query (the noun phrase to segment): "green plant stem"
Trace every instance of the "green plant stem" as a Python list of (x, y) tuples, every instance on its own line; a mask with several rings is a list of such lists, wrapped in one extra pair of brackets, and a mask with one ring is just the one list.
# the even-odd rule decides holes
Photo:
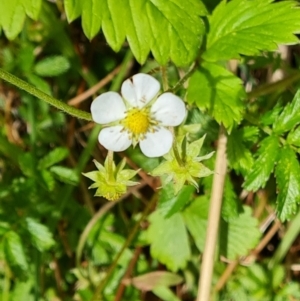
[(32, 85), (22, 80), (8, 72), (0, 68), (0, 78), (6, 81), (36, 97), (48, 103), (58, 109), (72, 116), (89, 121), (93, 121), (90, 113), (82, 111), (54, 98), (51, 96), (43, 92)]
[(183, 85), (192, 75), (195, 72), (199, 65), (198, 66), (198, 62), (195, 62), (191, 67), (187, 73), (181, 78), (173, 88), (167, 89), (169, 90), (165, 92), (172, 92), (174, 93), (180, 89)]
[(174, 128), (171, 128), (171, 132), (172, 132), (174, 138), (173, 139), (173, 146), (172, 146), (175, 158), (179, 165), (179, 166), (183, 167), (184, 166), (184, 162), (180, 155), (177, 144), (176, 134)]
[(283, 79), (276, 82), (275, 83), (267, 84), (262, 85), (247, 94), (248, 99), (249, 98), (253, 98), (268, 94), (274, 92), (279, 92), (286, 89), (287, 87), (291, 85), (296, 81), (300, 80), (300, 72), (296, 72)]
[(163, 66), (161, 68), (162, 77), (163, 85), (163, 91), (167, 91), (169, 87), (168, 86), (168, 80), (167, 75), (166, 68), (167, 67)]
[(210, 301), (210, 295), (215, 254), (215, 249), (217, 242), (219, 224), (221, 212), (221, 208), (227, 167), (226, 150), (227, 139), (224, 128), (221, 124), (219, 135), (217, 152), (216, 157), (215, 170), (210, 201), (210, 206), (208, 220), (208, 224), (206, 233), (205, 246), (203, 254), (198, 290), (197, 301)]
[(286, 256), (287, 252), (290, 250), (291, 246), (300, 233), (300, 226), (299, 228), (300, 222), (300, 212), (298, 212), (298, 213), (290, 224), (277, 249), (275, 253), (271, 259), (268, 264), (268, 268), (271, 270), (276, 264), (280, 263), (282, 259)]
[(124, 244), (107, 271), (105, 278), (102, 280), (96, 288), (92, 301), (95, 301), (102, 300), (102, 293), (106, 286), (115, 269), (118, 262), (123, 253), (128, 247), (135, 237), (140, 227), (141, 222), (147, 217), (157, 200), (158, 195), (156, 192), (150, 201), (145, 208), (140, 218), (136, 223), (130, 233), (127, 239)]

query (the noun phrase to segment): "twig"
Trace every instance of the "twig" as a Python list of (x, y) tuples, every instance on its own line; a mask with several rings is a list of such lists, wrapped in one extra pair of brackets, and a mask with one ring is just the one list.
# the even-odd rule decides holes
[(118, 66), (102, 79), (95, 85), (79, 95), (69, 100), (68, 103), (70, 105), (75, 106), (82, 102), (93, 95), (99, 90), (111, 81), (120, 70), (123, 63)]
[(219, 223), (220, 218), (223, 193), (227, 167), (226, 150), (227, 139), (224, 128), (221, 124), (219, 135), (214, 178), (213, 179), (212, 194), (211, 194), (209, 214), (208, 221), (208, 226), (206, 236), (205, 247), (203, 255), (201, 270), (199, 281), (197, 301), (209, 301), (210, 295), (211, 286), (214, 263), (215, 249), (216, 244), (217, 240)]
[(121, 301), (122, 299), (123, 294), (125, 290), (126, 285), (124, 284), (123, 280), (131, 277), (132, 272), (137, 262), (142, 249), (141, 247), (137, 247), (130, 262), (128, 266), (125, 274), (120, 282), (120, 284), (116, 293), (114, 301)]

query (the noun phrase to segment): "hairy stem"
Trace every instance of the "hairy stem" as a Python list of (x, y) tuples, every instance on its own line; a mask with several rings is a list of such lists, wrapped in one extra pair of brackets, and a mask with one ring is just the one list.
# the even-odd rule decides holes
[(6, 81), (36, 97), (48, 103), (58, 109), (72, 116), (82, 119), (90, 121), (92, 121), (92, 118), (90, 113), (82, 111), (54, 98), (51, 96), (43, 92), (32, 85), (22, 80), (8, 72), (0, 68), (0, 78)]
[(221, 126), (219, 135), (217, 152), (216, 157), (215, 173), (214, 174), (211, 198), (210, 201), (210, 205), (208, 221), (208, 225), (206, 235), (205, 247), (202, 260), (202, 263), (199, 281), (197, 301), (209, 301), (210, 297), (211, 286), (214, 263), (215, 253), (215, 248), (217, 241), (219, 224), (223, 194), (224, 187), (227, 167), (226, 150), (227, 139), (224, 128), (225, 127)]

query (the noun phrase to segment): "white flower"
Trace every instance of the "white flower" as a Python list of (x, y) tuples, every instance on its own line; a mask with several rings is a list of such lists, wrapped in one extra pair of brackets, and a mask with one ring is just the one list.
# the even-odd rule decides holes
[(160, 88), (160, 84), (156, 79), (149, 75), (145, 74), (137, 74), (123, 82), (121, 89), (122, 98), (117, 92), (107, 92), (100, 95), (92, 102), (91, 109), (92, 117), (95, 122), (104, 125), (99, 135), (99, 142), (107, 149), (113, 151), (122, 151), (128, 148), (132, 143), (134, 146), (139, 143), (142, 152), (149, 157), (157, 157), (165, 155), (171, 149), (173, 141), (173, 135), (167, 127), (172, 126), (178, 126), (184, 119), (186, 112), (184, 102), (177, 96), (171, 93), (164, 93), (157, 97)]

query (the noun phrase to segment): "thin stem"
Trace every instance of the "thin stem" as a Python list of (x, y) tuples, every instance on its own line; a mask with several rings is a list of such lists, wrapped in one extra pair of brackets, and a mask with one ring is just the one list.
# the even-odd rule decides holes
[(111, 181), (115, 181), (113, 166), (114, 166), (114, 160), (113, 158), (114, 152), (110, 150), (108, 150), (107, 158), (108, 162), (107, 167), (108, 165), (108, 170), (109, 180)]
[(198, 68), (198, 64), (196, 61), (191, 67), (187, 73), (180, 79), (174, 87), (167, 90), (174, 93), (180, 89), (183, 85), (191, 76), (196, 70)]
[(258, 88), (248, 93), (247, 96), (249, 98), (253, 98), (268, 94), (274, 92), (279, 92), (285, 89), (296, 81), (300, 80), (300, 72), (296, 72), (298, 73), (294, 73), (287, 77), (274, 83), (270, 83), (259, 86)]
[(90, 113), (82, 111), (54, 98), (51, 96), (43, 92), (32, 85), (24, 81), (4, 70), (0, 68), (0, 78), (6, 81), (36, 97), (46, 102), (60, 110), (61, 110), (70, 115), (75, 117), (89, 121), (93, 121)]
[(106, 276), (99, 284), (96, 288), (92, 301), (95, 301), (102, 300), (102, 293), (105, 288), (107, 283), (112, 275), (119, 260), (123, 253), (128, 247), (135, 237), (140, 227), (141, 222), (145, 219), (150, 212), (157, 200), (157, 192), (152, 198), (145, 208), (140, 218), (136, 223), (130, 233), (127, 239), (124, 244), (107, 271)]
[(210, 205), (208, 221), (208, 225), (206, 235), (205, 247), (203, 255), (202, 262), (201, 271), (199, 281), (197, 301), (209, 301), (210, 297), (210, 293), (211, 287), (215, 253), (215, 248), (217, 241), (219, 224), (223, 194), (224, 187), (227, 167), (226, 150), (227, 139), (224, 128), (225, 127), (221, 126), (219, 135), (217, 152), (216, 159), (215, 171), (213, 181), (212, 192), (210, 201)]
[(170, 128), (170, 129), (172, 133), (174, 138), (173, 141), (173, 150), (175, 158), (179, 165), (183, 167), (184, 166), (184, 162), (181, 157), (178, 149), (176, 135), (174, 128)]

